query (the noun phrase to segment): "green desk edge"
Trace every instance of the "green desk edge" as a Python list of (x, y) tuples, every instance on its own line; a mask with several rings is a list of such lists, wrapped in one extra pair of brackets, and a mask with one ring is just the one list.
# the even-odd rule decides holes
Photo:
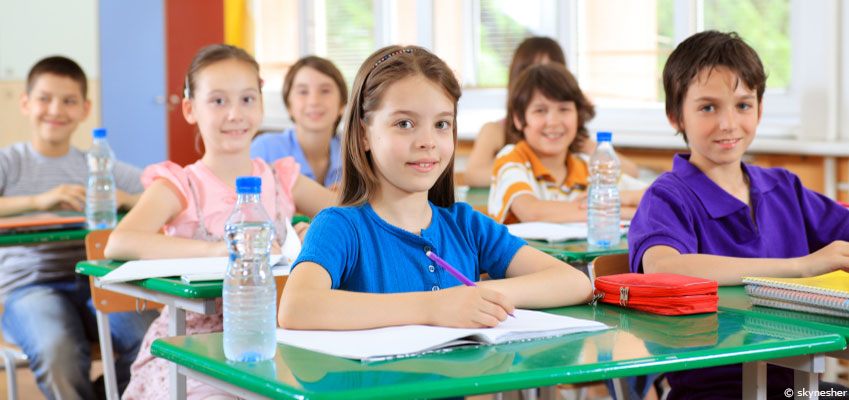
[[(223, 281), (217, 281), (201, 282), (189, 284), (183, 282), (178, 278), (151, 278), (143, 280), (126, 282), (129, 284), (175, 296), (192, 299), (221, 297), (222, 293)], [(110, 260), (89, 260), (78, 262), (75, 269), (76, 273), (97, 277), (102, 277), (124, 263)]]
[(28, 233), (21, 233), (4, 235), (0, 235), (0, 246), (34, 244), (65, 241), (83, 241), (89, 231), (85, 229), (76, 229), (72, 230), (66, 230)]
[(840, 334), (849, 340), (849, 319), (845, 318), (768, 307), (756, 306), (752, 304), (743, 286), (730, 286), (728, 287), (719, 287), (718, 292), (719, 296), (718, 309), (726, 311), (739, 313), (782, 322), (797, 323), (803, 322), (808, 327)]
[[(739, 331), (728, 332), (711, 347), (685, 340), (680, 350), (674, 340), (660, 338), (666, 346), (647, 357), (584, 363), (574, 361), (590, 340), (594, 346), (627, 330), (648, 344), (647, 337), (657, 340), (658, 333), (649, 333), (652, 323), (636, 317), (679, 323), (675, 317), (657, 316), (600, 304), (601, 312), (588, 305), (547, 310), (558, 314), (599, 320), (615, 327), (614, 331), (591, 332), (533, 341), (459, 349), (444, 353), (433, 353), (395, 361), (411, 363), (405, 366), (422, 365), (430, 369), (422, 379), (420, 369), (410, 368), (416, 372), (392, 371), (403, 379), (409, 377), (407, 382), (370, 386), (369, 376), (381, 377), (380, 364), (369, 365), (325, 355), (280, 344), (274, 360), (270, 361), (272, 378), (260, 376), (268, 373), (269, 365), (255, 367), (248, 364), (228, 363), (223, 355), (221, 333), (206, 334), (158, 339), (152, 344), (152, 354), (204, 374), (271, 398), (355, 399), (429, 397), (433, 398), (486, 393), (567, 383), (573, 383), (754, 361), (839, 350), (846, 347), (846, 339), (835, 333), (804, 328), (800, 331), (785, 323), (769, 321), (766, 332), (777, 326), (776, 333), (760, 333), (763, 329), (753, 331), (747, 324), (757, 327), (764, 322), (761, 318), (725, 312), (702, 315), (714, 319), (714, 329), (723, 330), (722, 326), (739, 327)], [(365, 385), (357, 388), (343, 388), (332, 385), (335, 381), (331, 376), (327, 391), (314, 391), (306, 388), (293, 372), (290, 378), (276, 372), (282, 368), (292, 371), (290, 366), (316, 366), (327, 375), (334, 372), (335, 363), (350, 367), (342, 377)], [(504, 356), (508, 371), (461, 377), (440, 376), (441, 369), (432, 367), (441, 363), (460, 365), (480, 352), (485, 352), (484, 360)], [(280, 375), (295, 382), (300, 386), (293, 386), (279, 380)], [(659, 335), (668, 335), (669, 329), (661, 329)], [(440, 375), (437, 380), (428, 379), (431, 375)], [(628, 315), (636, 318), (628, 323)]]
[(565, 262), (585, 263), (589, 263), (595, 258), (602, 255), (621, 254), (628, 252), (628, 244), (627, 239), (623, 236), (619, 243), (615, 246), (607, 249), (589, 249), (589, 243), (585, 240), (577, 240), (555, 243), (533, 240), (526, 240), (529, 245), (555, 257)]

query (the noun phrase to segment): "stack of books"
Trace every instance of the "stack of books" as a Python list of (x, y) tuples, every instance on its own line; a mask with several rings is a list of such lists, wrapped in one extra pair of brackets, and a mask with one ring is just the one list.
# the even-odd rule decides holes
[(814, 277), (800, 278), (743, 277), (746, 292), (750, 297), (754, 305), (786, 309), (849, 318), (849, 272), (840, 270)]

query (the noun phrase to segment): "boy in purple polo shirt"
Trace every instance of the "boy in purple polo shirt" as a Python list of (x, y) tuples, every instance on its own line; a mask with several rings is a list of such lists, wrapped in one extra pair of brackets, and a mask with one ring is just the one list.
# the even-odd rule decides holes
[[(696, 34), (679, 44), (668, 59), (663, 72), (667, 116), (672, 126), (683, 136), (691, 151), (690, 155), (676, 154), (671, 172), (664, 173), (651, 185), (642, 199), (629, 230), (630, 267), (632, 272), (675, 273), (716, 280), (721, 285), (740, 285), (743, 276), (804, 277), (817, 275), (849, 266), (849, 211), (828, 198), (804, 187), (797, 176), (781, 168), (764, 168), (743, 164), (742, 156), (751, 143), (762, 114), (766, 76), (757, 53), (735, 34), (709, 31)], [(735, 365), (669, 373), (667, 378), (672, 388), (669, 399), (692, 398), (740, 398), (742, 393), (741, 366)], [(770, 366), (768, 374), (769, 397), (784, 398), (783, 392), (793, 381), (792, 370)]]

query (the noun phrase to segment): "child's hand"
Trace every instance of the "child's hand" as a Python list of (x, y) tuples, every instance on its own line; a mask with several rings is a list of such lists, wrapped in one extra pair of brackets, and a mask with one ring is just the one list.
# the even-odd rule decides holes
[(471, 328), (494, 327), (507, 318), (509, 313), (514, 313), (514, 305), (503, 293), (477, 286), (458, 286), (437, 292), (429, 310), (432, 314), (430, 320), (433, 325), (450, 327)]
[(273, 240), (270, 252), (272, 254), (282, 254), (282, 251), (281, 246), (278, 242), (277, 240)]
[(587, 203), (588, 193), (581, 193), (571, 201), (578, 204), (580, 209), (587, 209)]
[(78, 211), (83, 211), (86, 198), (86, 191), (85, 187), (78, 185), (60, 185), (46, 192), (40, 194), (33, 197), (34, 203), (34, 208), (39, 211), (46, 211), (57, 208)]
[(838, 240), (807, 256), (798, 258), (800, 267), (800, 273), (802, 277), (816, 276), (840, 269), (849, 271), (849, 242)]
[(309, 227), (309, 223), (303, 222), (299, 222), (293, 227), (299, 238), (301, 243), (305, 242), (304, 241), (305, 235)]

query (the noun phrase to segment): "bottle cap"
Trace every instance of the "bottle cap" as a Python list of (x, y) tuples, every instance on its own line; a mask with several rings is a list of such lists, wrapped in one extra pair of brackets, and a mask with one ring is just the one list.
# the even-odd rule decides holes
[(106, 128), (94, 128), (93, 131), (93, 137), (96, 139), (102, 138), (106, 138), (107, 132)]
[(597, 132), (597, 142), (602, 142), (607, 141), (605, 142), (610, 142), (612, 137), (612, 133), (610, 132), (601, 131)]
[(236, 188), (237, 194), (259, 194), (261, 191), (261, 178), (253, 176), (243, 176), (236, 179)]

